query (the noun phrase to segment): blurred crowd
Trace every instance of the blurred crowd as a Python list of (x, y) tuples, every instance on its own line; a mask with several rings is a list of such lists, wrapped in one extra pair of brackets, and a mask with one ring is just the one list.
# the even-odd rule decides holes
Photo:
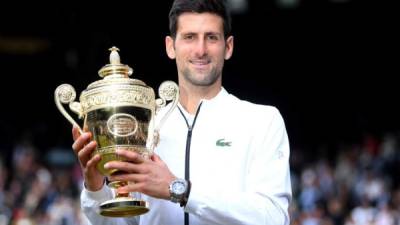
[(38, 151), (29, 139), (21, 142), (15, 145), (10, 157), (11, 159), (0, 158), (0, 225), (84, 225), (89, 224), (80, 209), (79, 197), (83, 182), (80, 167), (71, 149), (61, 148), (54, 148), (45, 153)]
[(400, 166), (399, 135), (388, 134), (379, 138), (367, 134), (359, 143), (349, 144), (323, 148), (317, 156), (309, 157), (315, 160), (307, 160), (304, 153), (300, 150), (292, 150), (291, 161), (293, 196), (293, 201), (290, 209), (292, 224), (311, 225), (400, 225)]
[[(396, 134), (389, 134), (382, 137), (367, 136), (358, 143), (346, 144), (340, 144), (323, 148), (317, 153), (303, 149), (293, 148), (291, 154), (291, 160), (293, 199), (290, 209), (291, 220), (293, 225), (400, 225), (400, 136)], [(48, 150), (44, 153), (40, 151), (27, 139), (16, 144), (8, 157), (0, 156), (0, 225), (85, 225), (90, 224), (80, 210), (79, 197), (83, 182), (79, 166), (71, 149), (59, 147)]]

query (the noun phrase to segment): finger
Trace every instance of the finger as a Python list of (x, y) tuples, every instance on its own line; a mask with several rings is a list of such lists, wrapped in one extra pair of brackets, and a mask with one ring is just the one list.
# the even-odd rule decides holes
[(75, 142), (76, 140), (80, 135), (80, 132), (78, 127), (74, 125), (72, 129), (72, 133), (73, 139)]
[(104, 166), (104, 168), (110, 170), (114, 169), (125, 172), (130, 173), (143, 173), (147, 172), (145, 170), (141, 164), (137, 164), (129, 162), (123, 161), (113, 161), (106, 163)]
[(102, 157), (98, 154), (96, 154), (96, 155), (91, 158), (91, 159), (87, 161), (86, 166), (87, 169), (96, 169), (97, 164), (100, 162), (101, 158)]
[(85, 132), (76, 139), (72, 146), (72, 147), (76, 154), (77, 153), (90, 141), (91, 135), (89, 132)]
[(128, 185), (123, 186), (118, 188), (117, 191), (118, 193), (122, 193), (139, 192), (143, 192), (145, 186), (144, 183), (139, 183), (129, 182)]
[(78, 157), (83, 166), (86, 167), (87, 162), (90, 160), (92, 152), (95, 150), (97, 145), (95, 141), (92, 141), (88, 144), (78, 152)]
[(128, 173), (122, 174), (124, 173), (119, 173), (115, 175), (111, 175), (109, 178), (110, 181), (121, 181), (138, 182), (142, 182), (146, 180), (146, 176), (148, 175), (133, 173)]
[(151, 160), (155, 162), (163, 162), (161, 158), (159, 157), (160, 156), (154, 153), (151, 155)]
[(116, 153), (117, 155), (122, 157), (126, 159), (124, 160), (127, 161), (139, 164), (144, 162), (144, 158), (138, 153), (137, 152), (124, 149), (116, 149)]

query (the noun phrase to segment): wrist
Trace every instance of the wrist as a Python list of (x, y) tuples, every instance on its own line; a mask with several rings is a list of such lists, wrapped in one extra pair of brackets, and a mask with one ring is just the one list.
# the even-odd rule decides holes
[(88, 182), (88, 179), (85, 179), (84, 181), (84, 185), (85, 189), (89, 190), (87, 191), (95, 192), (101, 190), (105, 183), (105, 179), (102, 180), (98, 182)]
[(169, 186), (170, 200), (171, 201), (175, 203), (179, 203), (181, 207), (184, 207), (186, 204), (188, 200), (190, 192), (191, 186), (191, 182), (188, 180), (180, 179), (176, 179), (172, 181)]

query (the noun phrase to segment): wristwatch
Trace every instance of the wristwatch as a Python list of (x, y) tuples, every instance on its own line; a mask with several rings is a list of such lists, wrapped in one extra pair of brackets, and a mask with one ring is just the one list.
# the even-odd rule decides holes
[(185, 206), (189, 195), (190, 187), (190, 182), (186, 180), (182, 179), (176, 179), (170, 183), (169, 189), (170, 195), (170, 200), (175, 203), (180, 203), (181, 206)]

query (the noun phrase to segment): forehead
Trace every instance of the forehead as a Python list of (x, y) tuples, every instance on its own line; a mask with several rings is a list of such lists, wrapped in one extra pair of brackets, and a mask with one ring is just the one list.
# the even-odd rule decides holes
[(215, 14), (209, 13), (197, 13), (188, 12), (181, 14), (178, 18), (177, 29), (177, 33), (185, 33), (192, 32), (196, 33), (203, 32), (208, 32), (223, 33), (223, 19), (219, 16)]

